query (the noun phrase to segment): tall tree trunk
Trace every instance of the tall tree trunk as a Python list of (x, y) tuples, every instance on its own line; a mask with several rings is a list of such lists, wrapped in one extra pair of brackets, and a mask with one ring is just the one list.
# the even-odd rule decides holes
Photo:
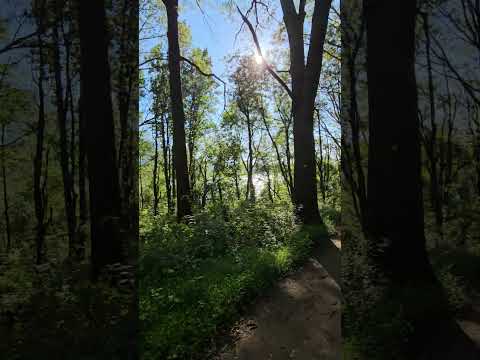
[(222, 185), (221, 184), (221, 180), (218, 180), (216, 183), (219, 196), (220, 203), (223, 207), (224, 204), (223, 193)]
[(169, 151), (170, 146), (169, 143), (169, 136), (168, 115), (162, 113), (160, 124), (160, 132), (162, 144), (163, 166), (165, 182), (165, 187), (167, 199), (167, 210), (169, 214), (173, 212), (172, 194), (171, 179), (170, 162)]
[(475, 164), (476, 172), (473, 180), (476, 184), (476, 192), (479, 197), (480, 195), (480, 124), (479, 109), (477, 104), (469, 100), (466, 105), (467, 113), (467, 117), (469, 120), (469, 131), (471, 136), (471, 140), (473, 145), (473, 156)]
[[(2, 179), (2, 183), (4, 211), (5, 228), (6, 240), (6, 247), (8, 253), (11, 248), (11, 233), (9, 212), (8, 193), (7, 181), (6, 162), (6, 147), (2, 147), (1, 152), (1, 163)], [(5, 145), (5, 139), (6, 125), (4, 122), (1, 126), (1, 143)]]
[[(145, 201), (144, 197), (143, 184), (142, 174), (139, 168), (139, 195), (140, 209), (143, 210), (145, 206)], [(142, 157), (143, 156), (139, 155), (139, 164), (143, 163), (142, 162)]]
[[(366, 185), (361, 148), (360, 130), (361, 118), (358, 109), (357, 82), (357, 57), (362, 46), (365, 30), (365, 15), (361, 13), (359, 26), (345, 26), (342, 30), (342, 49), (344, 54), (342, 57), (342, 73), (346, 74), (342, 83), (342, 95), (347, 94), (343, 103), (342, 110), (343, 115), (342, 121), (344, 126), (348, 125), (351, 131), (348, 131), (348, 128), (342, 129), (341, 150), (341, 160), (342, 172), (346, 179), (345, 185), (349, 186), (354, 204), (354, 209), (364, 234), (366, 233)], [(341, 10), (343, 14), (342, 23), (348, 24), (353, 21), (355, 15), (349, 7), (347, 2)]]
[(173, 122), (173, 134), (174, 162), (177, 192), (177, 218), (180, 222), (184, 217), (192, 214), (191, 203), (191, 195), (187, 160), (185, 130), (185, 116), (183, 106), (183, 100), (181, 79), (180, 72), (180, 55), (178, 25), (178, 0), (162, 0), (166, 7), (168, 22), (168, 29), (167, 33), (168, 41), (168, 61), (171, 105)]
[(207, 168), (208, 164), (206, 160), (204, 161), (205, 163), (203, 170), (202, 168), (203, 186), (203, 190), (201, 200), (201, 207), (203, 210), (206, 204), (206, 201), (208, 193), (208, 185), (207, 172)]
[(271, 203), (275, 202), (274, 201), (273, 199), (272, 188), (272, 183), (270, 173), (269, 165), (266, 162), (264, 165), (266, 176), (267, 174), (267, 183), (268, 197)]
[(318, 151), (319, 155), (319, 159), (317, 162), (320, 184), (319, 183), (323, 202), (325, 203), (326, 199), (326, 194), (325, 173), (325, 162), (323, 148), (321, 129), (321, 119), (319, 115), (318, 118), (318, 129), (319, 149)]
[[(440, 197), (440, 178), (438, 174), (438, 169), (437, 165), (438, 161), (437, 144), (437, 131), (435, 101), (435, 94), (433, 80), (431, 56), (431, 47), (429, 21), (429, 17), (428, 13), (422, 13), (423, 25), (423, 29), (426, 41), (425, 43), (427, 64), (428, 86), (428, 94), (430, 110), (430, 129), (429, 136), (423, 134), (428, 138), (426, 145), (430, 164), (429, 168), (430, 180), (430, 195), (431, 205), (435, 215), (435, 222), (438, 233), (441, 239), (443, 235), (442, 229), (443, 227), (443, 222), (442, 205)], [(437, 247), (439, 244), (439, 240), (437, 237), (435, 244)]]
[(295, 166), (294, 171), (294, 196), (297, 213), (303, 223), (323, 223), (318, 208), (318, 202), (316, 180), (315, 145), (313, 131), (315, 99), (317, 94), (318, 86), (322, 65), (323, 49), (327, 28), (331, 0), (315, 0), (314, 10), (312, 20), (310, 42), (306, 64), (305, 64), (304, 41), (304, 20), (306, 15), (304, 6), (300, 6), (298, 14), (293, 0), (280, 0), (289, 41), (291, 67), (290, 72), (292, 80), (292, 100)]
[(176, 197), (173, 195), (178, 193), (176, 189), (177, 185), (176, 178), (176, 169), (174, 165), (175, 163), (175, 153), (173, 149), (174, 148), (170, 148), (170, 167), (171, 177), (170, 175), (172, 193), (171, 200), (172, 204), (172, 208), (171, 213), (173, 214), (174, 210), (176, 206)]
[(125, 234), (128, 239), (125, 244), (129, 248), (128, 252), (135, 258), (137, 250), (137, 239), (139, 215), (138, 210), (138, 143), (139, 139), (138, 128), (138, 102), (134, 100), (138, 94), (137, 86), (138, 82), (138, 0), (123, 0), (117, 2), (121, 12), (120, 16), (121, 30), (117, 41), (119, 44), (117, 82), (117, 98), (120, 127), (119, 156), (118, 168), (120, 177), (121, 207), (122, 222), (125, 226)]
[(87, 156), (88, 164), (90, 204), (92, 275), (93, 279), (97, 280), (102, 270), (109, 264), (123, 262), (122, 243), (120, 236), (120, 205), (121, 207), (115, 141), (113, 110), (111, 97), (110, 70), (108, 59), (108, 42), (106, 18), (104, 1), (89, 2), (79, 1), (80, 17), (81, 83), (81, 95), (84, 108), (83, 113), (86, 123)]
[(45, 2), (41, 1), (38, 5), (39, 15), (37, 18), (37, 34), (39, 58), (38, 97), (39, 97), (38, 118), (36, 137), (36, 150), (34, 159), (33, 180), (33, 192), (35, 208), (35, 214), (37, 223), (36, 226), (35, 243), (36, 247), (36, 264), (38, 265), (42, 263), (46, 260), (45, 255), (45, 233), (46, 229), (45, 220), (46, 198), (44, 190), (44, 186), (42, 186), (42, 167), (43, 169), (45, 126), (46, 121), (45, 114), (45, 97), (44, 88), (45, 74), (44, 43), (42, 37), (45, 31), (43, 21), (45, 10)]
[(252, 123), (248, 112), (243, 112), (247, 120), (248, 144), (248, 148), (247, 171), (247, 181), (246, 200), (254, 202), (255, 200), (255, 190), (253, 182), (253, 162), (254, 158), (253, 149), (253, 132)]
[(452, 358), (473, 359), (474, 354), (472, 344), (453, 319), (441, 287), (435, 276), (426, 251), (424, 230), (421, 170), (421, 147), (419, 125), (417, 114), (417, 90), (414, 65), (415, 43), (416, 0), (375, 1), (366, 1), (367, 39), (367, 65), (369, 116), (369, 142), (367, 224), (372, 256), (380, 272), (386, 279), (390, 298), (400, 302), (413, 331), (407, 340), (405, 351), (408, 358), (425, 359), (448, 359)]
[(65, 30), (63, 20), (61, 23), (62, 35), (65, 45), (65, 65), (66, 87), (66, 99), (70, 113), (70, 140), (69, 159), (70, 167), (69, 171), (70, 175), (70, 180), (72, 208), (74, 209), (75, 225), (76, 228), (74, 237), (75, 243), (75, 257), (77, 261), (83, 260), (85, 255), (84, 242), (80, 229), (77, 223), (76, 213), (78, 196), (75, 190), (75, 174), (78, 170), (76, 162), (76, 129), (75, 125), (76, 121), (75, 113), (73, 89), (72, 76), (73, 76), (71, 63), (72, 59), (72, 48), (71, 35), (73, 30), (71, 29), (72, 25), (70, 24), (68, 36)]
[[(190, 184), (192, 190), (196, 189), (195, 188), (195, 184), (196, 178), (195, 179), (196, 170), (195, 161), (196, 137), (197, 136), (196, 132), (197, 118), (196, 120), (198, 110), (195, 104), (195, 92), (192, 96), (192, 101), (193, 103), (189, 113), (191, 113), (189, 122), (188, 145), (187, 143), (188, 149), (188, 164)], [(191, 200), (196, 201), (196, 198)]]
[(290, 135), (291, 117), (289, 120), (284, 122), (285, 130), (284, 128), (285, 134), (285, 146), (286, 164), (288, 177), (290, 186), (289, 187), (289, 195), (293, 202), (294, 198), (294, 183), (292, 173), (292, 161), (290, 142)]
[(86, 139), (87, 135), (86, 130), (86, 122), (84, 114), (84, 105), (81, 97), (80, 96), (79, 105), (79, 113), (78, 118), (79, 123), (78, 127), (79, 131), (78, 142), (78, 185), (79, 207), (79, 227), (77, 237), (77, 254), (82, 260), (85, 256), (86, 245), (88, 236), (88, 205), (87, 182), (86, 146)]
[(69, 245), (69, 257), (74, 259), (75, 255), (76, 242), (75, 240), (76, 234), (76, 210), (73, 198), (74, 194), (73, 179), (70, 172), (69, 161), (69, 153), (67, 135), (67, 122), (68, 104), (64, 100), (64, 92), (62, 78), (62, 72), (60, 48), (60, 41), (58, 28), (63, 20), (61, 5), (57, 1), (55, 5), (57, 9), (55, 16), (55, 23), (53, 27), (53, 39), (54, 43), (53, 50), (53, 60), (57, 114), (57, 120), (59, 132), (60, 156), (60, 162), (62, 175), (64, 195), (65, 211), (67, 222)]
[(234, 174), (235, 188), (235, 192), (237, 200), (240, 200), (241, 196), (239, 183), (239, 179), (237, 165), (237, 160), (235, 160), (234, 163), (234, 169), (235, 167)]
[[(352, 166), (352, 176), (356, 172), (357, 184), (356, 192), (358, 199), (359, 213), (363, 230), (365, 229), (366, 223), (366, 204), (367, 198), (363, 160), (360, 144), (360, 115), (358, 110), (357, 93), (356, 59), (359, 49), (362, 37), (360, 36), (352, 55), (352, 58), (347, 60), (348, 62), (349, 80), (350, 84), (349, 88), (350, 96), (349, 112), (348, 116), (352, 132), (352, 139), (353, 155), (354, 169)], [(363, 25), (361, 31), (363, 34)]]
[[(262, 108), (262, 113), (261, 113), (264, 125), (271, 142), (274, 148), (277, 161), (278, 165), (288, 191), (289, 196), (292, 197), (292, 185), (290, 181), (291, 179), (291, 173), (289, 168), (284, 163), (281, 157), (280, 151), (277, 143), (270, 129), (270, 127), (265, 116), (265, 113)], [(287, 141), (287, 147), (288, 145), (288, 139)], [(289, 160), (287, 157), (287, 163)]]
[(158, 145), (158, 124), (156, 120), (153, 125), (154, 147), (154, 161), (152, 175), (153, 197), (153, 215), (156, 216), (158, 215), (159, 196), (158, 171), (158, 160), (159, 156)]

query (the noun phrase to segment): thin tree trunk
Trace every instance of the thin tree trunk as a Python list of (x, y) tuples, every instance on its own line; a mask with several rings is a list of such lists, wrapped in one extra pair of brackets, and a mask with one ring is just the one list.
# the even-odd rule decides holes
[(69, 245), (69, 257), (74, 259), (75, 255), (76, 242), (75, 240), (76, 234), (76, 221), (75, 206), (73, 198), (74, 196), (73, 179), (70, 172), (69, 161), (69, 153), (67, 135), (67, 122), (68, 104), (64, 101), (62, 77), (62, 71), (60, 49), (60, 41), (58, 29), (59, 23), (63, 21), (60, 4), (56, 2), (57, 11), (55, 19), (56, 23), (53, 27), (53, 38), (54, 42), (53, 51), (53, 61), (55, 84), (57, 115), (57, 120), (59, 132), (60, 154), (60, 162), (62, 175), (64, 195), (65, 211), (67, 222)]
[(253, 160), (254, 156), (253, 151), (253, 132), (251, 120), (247, 111), (245, 115), (247, 119), (248, 144), (248, 149), (247, 172), (247, 181), (246, 200), (254, 202), (255, 200), (255, 191), (253, 183)]
[(156, 120), (153, 125), (154, 147), (154, 160), (152, 176), (153, 196), (153, 215), (156, 216), (158, 215), (159, 195), (158, 172), (158, 159), (159, 155), (158, 146), (158, 125)]
[(203, 183), (203, 191), (201, 201), (201, 208), (203, 209), (205, 208), (208, 191), (208, 187), (207, 170), (207, 165), (208, 165), (207, 161), (205, 161), (205, 165), (203, 171), (202, 169)]
[(77, 235), (77, 244), (78, 256), (83, 259), (85, 256), (86, 245), (88, 234), (88, 201), (87, 178), (86, 147), (86, 122), (84, 114), (84, 107), (81, 96), (79, 102), (79, 131), (78, 164), (78, 180), (79, 212), (79, 231)]
[(36, 247), (36, 265), (42, 264), (46, 260), (45, 251), (45, 220), (46, 198), (42, 185), (42, 171), (43, 163), (44, 143), (45, 125), (46, 121), (45, 116), (45, 99), (44, 88), (45, 74), (44, 43), (42, 37), (44, 30), (43, 18), (45, 10), (45, 4), (43, 1), (39, 3), (39, 15), (37, 19), (37, 28), (38, 32), (37, 37), (38, 42), (39, 60), (38, 97), (39, 95), (38, 119), (36, 135), (36, 150), (34, 159), (33, 186), (36, 222), (37, 220), (35, 241)]
[[(9, 212), (8, 193), (7, 184), (6, 161), (6, 148), (2, 146), (1, 158), (2, 178), (3, 188), (2, 186), (3, 193), (4, 211), (5, 227), (6, 241), (7, 239), (6, 246), (7, 252), (10, 252), (11, 246), (11, 233)], [(1, 143), (5, 145), (5, 139), (6, 125), (4, 122), (1, 126)]]
[(263, 166), (265, 167), (265, 171), (267, 176), (267, 184), (268, 196), (271, 203), (275, 202), (274, 201), (273, 199), (272, 188), (272, 184), (270, 175), (270, 171), (267, 163)]
[(279, 168), (285, 183), (289, 195), (291, 196), (292, 192), (291, 175), (290, 170), (287, 168), (282, 160), (280, 153), (279, 147), (272, 134), (266, 118), (263, 111), (262, 112), (262, 117), (266, 131), (274, 148)]
[[(442, 239), (443, 218), (441, 201), (439, 197), (440, 193), (440, 178), (438, 174), (437, 163), (437, 130), (435, 104), (435, 96), (433, 80), (431, 57), (431, 47), (429, 21), (428, 13), (422, 13), (423, 23), (423, 29), (426, 40), (425, 46), (426, 52), (428, 83), (428, 88), (430, 111), (430, 135), (427, 143), (430, 165), (430, 197), (431, 203), (435, 216), (435, 222), (438, 234)], [(435, 246), (438, 247), (440, 239), (436, 238)]]
[[(169, 214), (173, 212), (173, 210), (171, 180), (170, 164), (171, 162), (169, 158), (169, 150), (168, 119), (168, 115), (162, 114), (160, 121), (160, 133), (162, 141), (163, 168), (164, 172), (165, 182), (165, 187), (167, 199), (167, 210)], [(164, 121), (166, 122), (166, 128)]]
[(237, 165), (237, 160), (235, 160), (234, 165), (235, 169), (234, 174), (235, 187), (235, 191), (237, 199), (238, 200), (240, 200), (241, 196), (239, 183), (239, 179)]
[(293, 203), (294, 197), (294, 183), (292, 173), (292, 164), (291, 166), (292, 160), (290, 142), (290, 130), (291, 120), (285, 122), (285, 141), (286, 139), (285, 147), (286, 163), (288, 176), (290, 185), (289, 194), (292, 201)]
[(323, 147), (321, 129), (321, 120), (319, 115), (318, 118), (318, 127), (319, 149), (319, 159), (317, 163), (319, 175), (320, 183), (320, 189), (322, 197), (323, 202), (325, 202), (326, 198), (325, 177), (324, 168), (325, 170), (325, 164), (323, 151)]
[[(140, 169), (140, 165), (139, 168), (139, 193), (140, 205), (140, 209), (144, 209), (145, 205), (145, 201), (144, 197), (142, 177)], [(143, 163), (142, 162), (142, 157), (143, 156), (139, 155), (139, 164)]]
[(172, 148), (170, 148), (170, 170), (171, 174), (170, 178), (172, 185), (171, 184), (172, 194), (171, 198), (172, 204), (172, 209), (171, 213), (173, 213), (177, 205), (176, 197), (173, 195), (178, 193), (176, 189), (177, 185), (176, 180), (176, 169), (174, 165), (175, 163), (175, 154)]

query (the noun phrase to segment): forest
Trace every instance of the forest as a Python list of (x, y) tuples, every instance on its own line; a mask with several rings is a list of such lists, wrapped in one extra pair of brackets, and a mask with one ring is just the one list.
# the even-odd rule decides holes
[[(342, 333), (346, 358), (391, 359), (478, 359), (479, 229), (479, 174), (478, 60), (479, 8), (477, 2), (467, 0), (386, 2), (382, 6), (366, 0), (343, 2), (341, 11), (343, 55), (342, 60), (342, 154), (342, 293), (345, 301), (343, 310)], [(400, 14), (395, 20), (388, 14)]]
[[(245, 343), (246, 335), (232, 342), (230, 328), (251, 313), (256, 297), (269, 291), (277, 280), (290, 274), (316, 252), (318, 257), (328, 254), (331, 271), (339, 273), (340, 263), (339, 250), (330, 239), (337, 239), (340, 210), (340, 28), (338, 3), (332, 9), (328, 1), (300, 2), (300, 9), (294, 1), (233, 3), (226, 1), (220, 4), (167, 1), (144, 1), (140, 7), (140, 108), (139, 179), (140, 243), (139, 286), (142, 357), (150, 359), (199, 358), (217, 357), (226, 360), (243, 352), (242, 358), (284, 357), (295, 351), (308, 359), (313, 348), (326, 341), (325, 334), (315, 335), (310, 348), (296, 350), (285, 343), (285, 349), (279, 349), (272, 334), (257, 348)], [(336, 306), (324, 306), (334, 320), (325, 329), (333, 339), (315, 352), (333, 360), (338, 353), (340, 341), (338, 291), (333, 295)], [(248, 326), (257, 327), (259, 332), (278, 323), (279, 313), (285, 314), (289, 307), (302, 307), (316, 299), (311, 296), (307, 299), (290, 299), (267, 319), (251, 320)], [(223, 45), (216, 44), (214, 28), (224, 27)], [(307, 28), (307, 45), (299, 28)], [(267, 306), (275, 307), (280, 300), (274, 298)], [(321, 271), (308, 269), (316, 276), (321, 277)], [(302, 332), (303, 323), (299, 322), (297, 331)]]
[(102, 2), (40, 0), (36, 1), (2, 1), (0, 23), (0, 116), (1, 228), (0, 259), (0, 354), (2, 359), (56, 359), (119, 358), (136, 352), (137, 301), (135, 297), (136, 267), (138, 243), (137, 157), (138, 67), (138, 8), (133, 1), (113, 2), (106, 5)]
[(276, 359), (427, 360), (480, 358), (480, 123), (479, 110), (480, 6), (477, 0), (133, 0), (88, 2), (79, 0), (3, 0), (0, 15), (0, 358), (13, 359), (231, 360)]

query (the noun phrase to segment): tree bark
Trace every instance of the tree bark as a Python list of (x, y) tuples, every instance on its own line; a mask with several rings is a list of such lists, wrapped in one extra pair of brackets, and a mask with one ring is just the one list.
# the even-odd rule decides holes
[(178, 0), (163, 0), (167, 12), (168, 28), (167, 34), (168, 42), (168, 61), (171, 105), (173, 122), (173, 133), (174, 165), (176, 178), (177, 202), (177, 218), (180, 222), (184, 217), (192, 214), (191, 201), (191, 195), (189, 177), (186, 148), (185, 125), (185, 116), (183, 106), (183, 100), (181, 79), (180, 72), (180, 55), (178, 25)]
[(253, 163), (254, 159), (253, 146), (253, 127), (252, 120), (248, 111), (242, 111), (246, 118), (247, 129), (248, 141), (248, 147), (247, 168), (246, 166), (247, 174), (246, 200), (248, 201), (255, 202), (255, 190), (253, 182)]
[(170, 166), (171, 162), (169, 154), (170, 145), (169, 142), (169, 132), (168, 115), (164, 113), (161, 117), (160, 128), (160, 133), (162, 141), (163, 168), (164, 171), (165, 187), (167, 199), (167, 210), (169, 214), (173, 212), (172, 191), (171, 175)]
[[(287, 156), (287, 166), (282, 159), (279, 147), (272, 133), (269, 125), (265, 116), (264, 110), (262, 108), (261, 114), (265, 128), (272, 144), (274, 148), (277, 161), (283, 179), (287, 188), (288, 193), (291, 199), (293, 194), (291, 179), (291, 173), (288, 167), (289, 158)], [(286, 139), (286, 146), (288, 146), (288, 139)], [(287, 155), (289, 150), (286, 150)], [(288, 129), (286, 132), (288, 136)]]
[(158, 171), (158, 160), (159, 156), (158, 145), (158, 125), (157, 118), (153, 125), (154, 148), (154, 161), (152, 173), (153, 200), (153, 215), (156, 216), (158, 215), (159, 196)]
[[(11, 248), (11, 233), (9, 212), (8, 193), (7, 179), (6, 164), (6, 147), (2, 147), (1, 152), (1, 163), (2, 179), (2, 183), (4, 211), (5, 228), (6, 240), (6, 247), (8, 253)], [(1, 143), (5, 145), (5, 139), (6, 125), (4, 122), (1, 126)]]
[(120, 236), (120, 193), (115, 142), (113, 109), (111, 96), (110, 71), (108, 52), (108, 41), (104, 1), (89, 2), (79, 1), (79, 11), (81, 62), (81, 94), (83, 107), (83, 114), (86, 124), (86, 140), (89, 182), (91, 237), (92, 279), (97, 281), (101, 272), (107, 265), (115, 263), (122, 263), (125, 257), (122, 251), (122, 242)]
[[(435, 91), (433, 82), (433, 78), (431, 56), (431, 47), (429, 21), (429, 17), (428, 13), (422, 13), (423, 25), (423, 29), (426, 41), (425, 43), (427, 64), (428, 86), (428, 92), (430, 111), (430, 133), (426, 145), (430, 164), (429, 168), (430, 180), (430, 197), (431, 203), (435, 216), (435, 224), (441, 240), (443, 240), (443, 222), (442, 203), (440, 197), (441, 188), (440, 183), (440, 178), (437, 165), (438, 161), (437, 144), (437, 131), (435, 101)], [(435, 245), (438, 247), (439, 241), (437, 238)]]
[(60, 161), (62, 176), (65, 212), (67, 223), (69, 246), (69, 257), (74, 259), (76, 251), (76, 215), (73, 177), (70, 171), (69, 162), (70, 155), (69, 153), (67, 135), (67, 123), (68, 103), (64, 99), (64, 90), (62, 78), (62, 70), (60, 54), (60, 40), (58, 28), (63, 20), (61, 12), (61, 4), (56, 2), (55, 24), (53, 26), (53, 67), (55, 82), (56, 105), (57, 111), (57, 122), (59, 131), (60, 157)]
[[(44, 140), (46, 118), (45, 117), (45, 95), (44, 88), (45, 74), (44, 43), (42, 37), (45, 31), (44, 27), (43, 18), (45, 10), (45, 2), (41, 1), (38, 5), (39, 16), (37, 18), (37, 34), (39, 58), (38, 97), (39, 97), (38, 118), (36, 137), (36, 150), (34, 158), (33, 181), (33, 194), (35, 207), (36, 225), (35, 243), (36, 247), (36, 265), (42, 264), (45, 260), (45, 215), (46, 203), (45, 188), (42, 183), (42, 173), (44, 153)], [(47, 180), (44, 177), (44, 182)]]
[(290, 72), (292, 80), (292, 98), (294, 145), (294, 198), (298, 215), (303, 223), (323, 223), (318, 208), (318, 201), (316, 179), (315, 146), (313, 131), (315, 99), (317, 92), (322, 65), (323, 49), (326, 33), (331, 0), (316, 0), (312, 20), (309, 50), (305, 65), (304, 40), (303, 32), (305, 15), (304, 7), (297, 13), (293, 0), (281, 0), (284, 22), (286, 26), (289, 42), (291, 67)]
[(78, 150), (78, 180), (79, 212), (79, 227), (77, 236), (78, 248), (77, 247), (79, 257), (84, 258), (85, 256), (85, 250), (88, 234), (87, 230), (88, 222), (88, 201), (87, 178), (86, 147), (86, 123), (84, 115), (84, 107), (81, 97), (79, 103), (79, 123), (78, 127), (79, 131), (78, 142), (79, 143)]

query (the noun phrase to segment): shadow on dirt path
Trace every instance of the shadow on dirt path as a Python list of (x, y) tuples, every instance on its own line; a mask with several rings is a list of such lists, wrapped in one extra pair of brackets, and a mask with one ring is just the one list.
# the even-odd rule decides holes
[(480, 350), (480, 297), (476, 297), (473, 301), (472, 307), (470, 311), (459, 318), (457, 321), (464, 332), (472, 339)]
[(219, 360), (282, 360), (286, 359), (309, 360), (334, 360), (341, 359), (341, 318), (340, 265), (340, 242), (328, 240), (316, 246), (307, 262), (294, 273), (278, 282), (269, 292), (258, 299), (251, 309), (237, 324), (232, 330), (230, 335), (231, 341), (214, 359)]

